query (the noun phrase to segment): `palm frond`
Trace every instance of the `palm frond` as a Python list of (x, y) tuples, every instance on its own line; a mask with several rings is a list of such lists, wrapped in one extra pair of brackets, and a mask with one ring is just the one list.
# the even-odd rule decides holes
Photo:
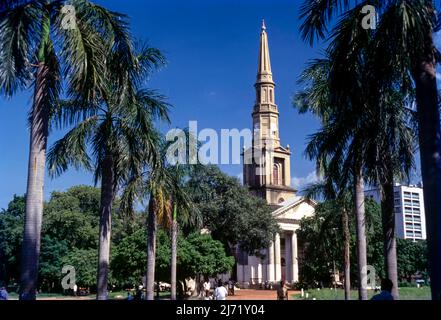
[(11, 7), (0, 13), (0, 93), (11, 96), (18, 90), (27, 88), (33, 78), (32, 67), (33, 59), (33, 55), (39, 42), (40, 33), (38, 32), (42, 17), (42, 13), (40, 1), (34, 1), (20, 5)]
[(50, 176), (59, 176), (71, 166), (78, 168), (85, 168), (92, 171), (92, 165), (91, 160), (87, 153), (87, 143), (96, 127), (98, 120), (99, 119), (95, 116), (82, 122), (70, 131), (61, 139), (56, 142), (50, 149), (47, 158)]

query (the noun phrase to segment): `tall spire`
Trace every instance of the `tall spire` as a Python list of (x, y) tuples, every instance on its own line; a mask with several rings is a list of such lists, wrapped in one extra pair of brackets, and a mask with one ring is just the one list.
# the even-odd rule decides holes
[(266, 82), (273, 83), (272, 76), (270, 57), (269, 50), (267, 33), (266, 32), (266, 28), (264, 20), (262, 20), (261, 34), (260, 39), (260, 44), (259, 57), (258, 66), (257, 83)]
[(254, 130), (258, 129), (259, 137), (255, 136), (253, 144), (256, 146), (268, 145), (270, 143), (277, 147), (278, 147), (280, 142), (279, 138), (278, 109), (275, 100), (275, 84), (273, 80), (271, 68), (268, 40), (265, 23), (262, 21), (260, 40), (257, 80), (255, 84), (256, 96), (256, 103), (253, 110), (253, 118)]

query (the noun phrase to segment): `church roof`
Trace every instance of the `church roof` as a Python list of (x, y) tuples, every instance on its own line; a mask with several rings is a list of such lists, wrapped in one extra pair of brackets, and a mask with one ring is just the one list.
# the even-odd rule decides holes
[(314, 207), (318, 204), (314, 201), (315, 200), (304, 198), (306, 197), (298, 196), (294, 196), (279, 204), (279, 208), (273, 211), (272, 214), (275, 217), (281, 215), (292, 208), (299, 205), (304, 202), (307, 202)]

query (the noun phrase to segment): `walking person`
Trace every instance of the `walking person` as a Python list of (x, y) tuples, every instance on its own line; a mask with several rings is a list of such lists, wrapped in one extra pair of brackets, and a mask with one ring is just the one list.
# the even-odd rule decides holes
[(209, 279), (207, 278), (203, 284), (204, 295), (204, 299), (207, 300), (210, 298), (210, 294), (211, 286)]
[(234, 296), (235, 294), (235, 282), (230, 277), (228, 284), (228, 289), (229, 293), (227, 294)]
[(286, 286), (284, 281), (283, 280), (280, 282), (280, 286), (277, 289), (277, 296), (278, 300), (288, 300), (288, 290)]

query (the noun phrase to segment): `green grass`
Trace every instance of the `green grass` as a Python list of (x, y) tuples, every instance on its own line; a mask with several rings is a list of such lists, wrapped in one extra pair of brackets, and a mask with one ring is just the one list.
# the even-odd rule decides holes
[[(58, 299), (71, 300), (84, 299), (86, 298), (91, 299), (95, 299), (97, 295), (93, 294), (87, 296), (77, 297), (66, 295), (65, 295), (58, 293), (41, 293), (37, 295), (37, 300), (52, 298)], [(109, 299), (112, 300), (123, 300), (127, 298), (127, 291), (117, 291), (113, 292), (109, 292)], [(170, 292), (160, 292), (159, 297), (160, 295), (160, 299), (169, 299), (170, 297)], [(10, 293), (9, 294), (9, 298), (12, 300), (18, 300), (18, 294), (14, 292)], [(156, 294), (155, 292), (155, 296), (156, 298)]]
[[(424, 287), (420, 288), (412, 287), (407, 287), (405, 288), (399, 288), (400, 300), (430, 300), (431, 298), (430, 287)], [(316, 299), (317, 300), (344, 300), (344, 290), (342, 289), (332, 290), (334, 289), (322, 289), (320, 290), (314, 289), (309, 290), (305, 291), (305, 297), (308, 292), (308, 300)], [(358, 292), (355, 290), (351, 290), (351, 299), (354, 300), (358, 299)], [(372, 298), (372, 296), (376, 294), (373, 290), (368, 290), (368, 299)], [(295, 299), (306, 299), (306, 297), (302, 298), (300, 294), (295, 294), (291, 296)]]

